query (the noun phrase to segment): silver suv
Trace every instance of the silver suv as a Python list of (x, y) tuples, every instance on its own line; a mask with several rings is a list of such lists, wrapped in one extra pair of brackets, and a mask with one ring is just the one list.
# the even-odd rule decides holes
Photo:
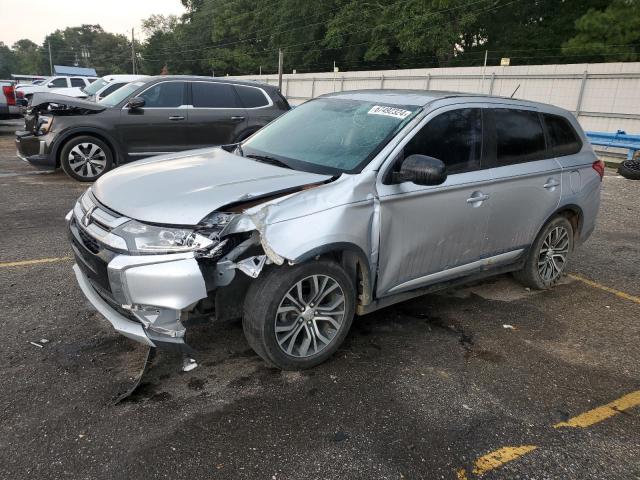
[(510, 271), (529, 288), (547, 289), (558, 281), (574, 248), (592, 234), (599, 205), (603, 163), (598, 161), (580, 126), (569, 112), (552, 106), (512, 99), (441, 92), (383, 90), (346, 92), (324, 96), (300, 105), (239, 145), (185, 152), (133, 163), (104, 175), (79, 200), (67, 217), (76, 263), (74, 271), (83, 293), (118, 332), (150, 346), (187, 349), (188, 323), (199, 317), (223, 319), (242, 317), (245, 335), (252, 348), (266, 361), (285, 370), (313, 367), (333, 354), (345, 338), (355, 316), (458, 283)]

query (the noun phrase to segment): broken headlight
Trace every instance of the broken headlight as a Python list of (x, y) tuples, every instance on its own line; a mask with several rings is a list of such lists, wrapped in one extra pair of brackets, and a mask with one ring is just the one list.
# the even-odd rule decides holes
[(139, 253), (143, 254), (156, 253), (174, 253), (204, 250), (217, 243), (217, 240), (213, 240), (197, 232), (193, 229), (148, 225), (132, 220), (114, 229), (112, 233), (125, 239), (128, 249), (132, 253)]
[(48, 116), (42, 115), (38, 117), (37, 133), (39, 135), (43, 135), (47, 134), (50, 130), (53, 122), (53, 115)]

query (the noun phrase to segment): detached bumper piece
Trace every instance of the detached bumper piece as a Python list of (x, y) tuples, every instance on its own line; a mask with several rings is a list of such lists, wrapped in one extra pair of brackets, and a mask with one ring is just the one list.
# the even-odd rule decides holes
[(46, 138), (33, 135), (32, 133), (25, 131), (16, 131), (16, 138), (15, 142), (18, 157), (23, 160), (28, 162), (36, 167), (44, 169), (55, 169), (55, 159), (49, 155), (49, 146)]

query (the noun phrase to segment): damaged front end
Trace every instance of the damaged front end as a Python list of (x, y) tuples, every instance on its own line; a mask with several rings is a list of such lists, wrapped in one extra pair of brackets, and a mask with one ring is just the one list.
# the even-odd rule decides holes
[(262, 250), (258, 232), (249, 217), (241, 213), (212, 213), (195, 227), (172, 227), (146, 224), (120, 215), (99, 203), (89, 189), (78, 201), (67, 217), (69, 233), (76, 262), (74, 270), (78, 283), (86, 297), (119, 333), (149, 346), (172, 348), (187, 352), (191, 350), (186, 341), (187, 327), (192, 320), (204, 317), (231, 318), (240, 316), (242, 298), (250, 280), (257, 277), (263, 268), (272, 261)]

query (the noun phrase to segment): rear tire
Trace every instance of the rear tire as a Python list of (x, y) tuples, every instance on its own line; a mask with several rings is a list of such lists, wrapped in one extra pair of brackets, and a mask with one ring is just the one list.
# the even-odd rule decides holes
[(264, 271), (251, 285), (247, 293), (244, 304), (243, 327), (246, 339), (255, 352), (269, 364), (284, 370), (300, 370), (314, 367), (325, 361), (334, 354), (347, 336), (354, 316), (356, 295), (353, 283), (337, 263), (323, 260), (291, 266), (273, 267)]
[(624, 160), (620, 165), (618, 169), (618, 173), (622, 176), (628, 179), (636, 180), (640, 180), (640, 151), (637, 151), (631, 160)]
[(526, 287), (539, 290), (549, 289), (559, 281), (566, 269), (569, 257), (573, 250), (574, 242), (574, 233), (572, 224), (563, 216), (556, 216), (542, 228), (532, 245), (523, 269), (514, 273), (514, 277)]
[(93, 136), (85, 135), (70, 139), (62, 148), (60, 155), (60, 164), (65, 173), (76, 180), (83, 182), (91, 182), (96, 180), (113, 167), (113, 153), (110, 147), (103, 141)]

